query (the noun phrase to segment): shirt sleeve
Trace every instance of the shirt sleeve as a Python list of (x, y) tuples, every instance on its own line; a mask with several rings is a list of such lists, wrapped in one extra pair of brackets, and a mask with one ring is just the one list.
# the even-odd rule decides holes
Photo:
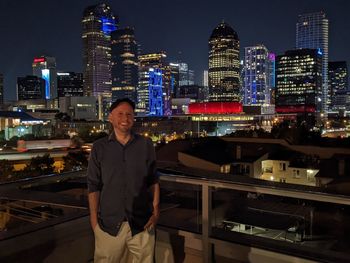
[(97, 146), (93, 145), (88, 164), (87, 175), (87, 179), (88, 191), (89, 193), (94, 192), (101, 191), (102, 187), (101, 174), (100, 160), (99, 162), (98, 157)]
[(148, 174), (147, 183), (148, 187), (149, 187), (157, 183), (159, 183), (159, 176), (157, 171), (156, 162), (156, 158), (155, 149), (151, 140), (149, 139), (147, 139), (148, 155)]

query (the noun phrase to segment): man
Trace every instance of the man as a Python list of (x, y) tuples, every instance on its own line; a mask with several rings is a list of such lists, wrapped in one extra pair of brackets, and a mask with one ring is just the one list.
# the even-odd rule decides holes
[(95, 262), (124, 262), (126, 253), (131, 256), (134, 262), (153, 263), (155, 238), (154, 229), (159, 217), (159, 196), (160, 190), (156, 172), (154, 147), (151, 140), (136, 134), (132, 133), (131, 129), (134, 123), (134, 114), (135, 104), (130, 100), (126, 98), (115, 101), (110, 108), (109, 120), (113, 127), (113, 132), (107, 137), (97, 140), (93, 145), (89, 162), (87, 178), (89, 194), (90, 222), (95, 235)]

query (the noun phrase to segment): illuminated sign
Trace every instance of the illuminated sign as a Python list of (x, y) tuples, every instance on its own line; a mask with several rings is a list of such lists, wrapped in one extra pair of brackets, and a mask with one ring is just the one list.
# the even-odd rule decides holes
[(47, 60), (44, 58), (34, 58), (34, 63), (39, 63), (44, 62)]
[(45, 81), (45, 97), (46, 99), (50, 99), (50, 70), (48, 69), (43, 69), (42, 72), (42, 77)]
[(243, 107), (241, 103), (237, 102), (207, 102), (203, 103), (193, 103), (189, 104), (189, 114), (233, 114), (242, 113), (243, 111)]
[(57, 73), (57, 76), (68, 76), (71, 74), (69, 73)]

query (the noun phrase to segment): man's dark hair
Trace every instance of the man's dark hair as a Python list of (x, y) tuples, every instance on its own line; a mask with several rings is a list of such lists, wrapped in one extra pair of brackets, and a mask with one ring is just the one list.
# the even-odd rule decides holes
[(119, 104), (124, 103), (124, 102), (129, 104), (132, 108), (134, 111), (135, 109), (135, 104), (131, 99), (127, 98), (123, 98), (119, 99), (116, 99), (118, 100), (114, 101), (110, 107), (110, 110), (108, 111), (112, 112)]

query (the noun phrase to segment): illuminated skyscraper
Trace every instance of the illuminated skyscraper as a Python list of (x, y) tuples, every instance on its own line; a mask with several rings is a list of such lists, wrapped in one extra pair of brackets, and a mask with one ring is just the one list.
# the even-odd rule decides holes
[(83, 12), (82, 25), (83, 55), (84, 92), (85, 96), (95, 96), (98, 100), (98, 115), (99, 119), (106, 119), (108, 113), (108, 109), (111, 102), (111, 87), (112, 83), (111, 78), (111, 32), (117, 29), (117, 24), (116, 19), (110, 8), (106, 3), (96, 5), (87, 7)]
[(58, 72), (57, 75), (57, 79), (58, 97), (72, 97), (83, 96), (83, 74), (81, 73), (69, 72)]
[[(138, 96), (137, 103), (137, 111), (139, 115), (171, 115), (171, 103), (172, 81), (172, 70), (168, 63), (165, 61), (166, 57), (166, 52), (160, 52), (158, 53), (153, 53), (141, 55), (139, 57), (139, 83), (137, 92)], [(158, 89), (161, 84), (162, 90), (162, 111), (155, 111), (150, 107), (153, 105), (159, 105), (159, 103), (155, 104), (151, 104), (151, 97), (159, 96), (159, 91), (155, 92), (153, 89)], [(161, 80), (158, 78), (161, 72)]]
[(181, 63), (169, 63), (169, 65), (171, 69), (171, 74), (173, 85), (173, 91), (172, 93), (174, 98), (177, 98), (179, 95), (179, 88), (182, 86), (194, 85), (194, 71), (189, 69), (188, 64), (183, 62), (179, 62)]
[(171, 72), (171, 84), (172, 88), (171, 95), (172, 98), (177, 98), (179, 94), (179, 63), (169, 63), (169, 65)]
[(313, 49), (300, 49), (294, 50), (286, 51), (284, 55), (277, 56), (276, 65), (276, 112), (281, 113), (290, 113), (313, 114), (321, 111), (322, 80), (322, 56), (319, 50)]
[(268, 68), (269, 66), (268, 73), (269, 71), (268, 85), (270, 89), (269, 91), (270, 93), (270, 104), (274, 104), (274, 102), (272, 94), (274, 93), (276, 84), (275, 83), (275, 67), (276, 61), (275, 63), (276, 55), (273, 53), (269, 53), (268, 58)]
[(203, 78), (202, 85), (203, 87), (207, 87), (209, 86), (208, 79), (208, 70), (204, 70), (203, 73)]
[(324, 12), (316, 12), (307, 14), (299, 15), (297, 24), (296, 25), (296, 48), (299, 49), (307, 48), (312, 49), (319, 49), (322, 56), (322, 111), (325, 112), (327, 111), (327, 106), (330, 101), (328, 94), (328, 31), (329, 25), (328, 20)]
[(191, 99), (192, 102), (204, 102), (205, 100), (205, 93), (204, 95), (205, 90), (203, 86), (195, 85), (187, 85), (185, 86), (181, 86), (179, 89), (179, 94), (178, 98), (187, 98)]
[(119, 98), (127, 97), (132, 100), (136, 102), (137, 98), (136, 88), (138, 84), (138, 48), (134, 33), (134, 29), (130, 28), (123, 29), (119, 29), (113, 32), (111, 36), (112, 38), (112, 97), (113, 101)]
[(204, 70), (203, 73), (203, 79), (202, 83), (203, 89), (203, 99), (204, 101), (208, 101), (209, 95), (209, 87), (208, 74), (208, 70)]
[(17, 80), (17, 100), (22, 100), (41, 99), (46, 99), (46, 86), (47, 88), (46, 80), (40, 77), (36, 76), (28, 76), (24, 77), (18, 77)]
[(0, 73), (0, 105), (4, 103), (4, 84), (3, 80), (4, 80), (3, 74)]
[(222, 22), (214, 29), (209, 39), (209, 72), (208, 70), (209, 77), (209, 101), (241, 101), (239, 74), (239, 39), (237, 33), (226, 23)]
[(163, 102), (163, 77), (162, 70), (158, 68), (150, 68), (149, 71), (149, 114), (147, 115), (154, 116), (163, 116)]
[(329, 74), (329, 91), (331, 100), (330, 109), (333, 110), (346, 109), (346, 105), (349, 97), (348, 92), (348, 70), (346, 61), (338, 61), (336, 62), (329, 62), (329, 68), (328, 66)]
[(40, 57), (34, 58), (32, 65), (33, 71), (33, 75), (44, 79), (45, 81), (45, 98), (48, 99), (53, 99), (57, 98), (58, 94), (57, 93), (57, 79), (56, 64), (56, 60), (54, 57), (42, 56)]
[(194, 85), (194, 71), (189, 69), (188, 66), (188, 64), (186, 63), (181, 62), (180, 64), (179, 62), (179, 87), (184, 86), (190, 85)]
[(244, 104), (249, 105), (257, 105), (270, 104), (270, 91), (271, 89), (270, 84), (271, 80), (270, 79), (271, 75), (270, 70), (271, 70), (269, 52), (267, 48), (261, 44), (254, 46), (245, 48), (244, 67), (244, 72), (243, 74), (244, 78), (243, 82), (244, 100)]

